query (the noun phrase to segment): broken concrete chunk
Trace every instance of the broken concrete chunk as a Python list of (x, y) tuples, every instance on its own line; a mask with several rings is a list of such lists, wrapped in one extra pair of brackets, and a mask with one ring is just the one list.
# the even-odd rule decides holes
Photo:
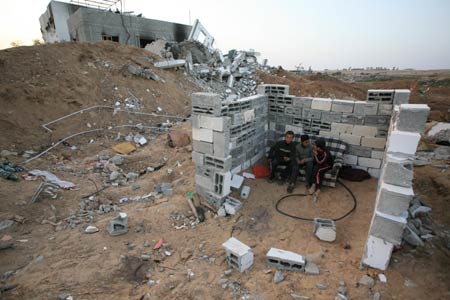
[(320, 273), (318, 266), (314, 263), (312, 262), (306, 262), (305, 271), (306, 275), (319, 275)]
[(227, 214), (231, 215), (235, 215), (241, 208), (242, 207), (242, 203), (238, 200), (232, 197), (227, 197), (225, 200), (224, 204), (224, 208)]
[(125, 156), (121, 155), (115, 155), (115, 156), (111, 158), (110, 162), (117, 166), (122, 165), (125, 159)]
[(336, 230), (335, 223), (333, 220), (329, 219), (315, 218), (314, 221), (314, 232), (316, 237), (323, 241), (329, 242), (333, 242), (336, 238)]
[(284, 276), (281, 271), (276, 271), (274, 275), (273, 281), (275, 282), (273, 283), (277, 283), (275, 284), (282, 282), (284, 280)]
[(430, 212), (431, 210), (431, 208), (426, 206), (419, 206), (417, 207), (411, 207), (410, 210), (411, 215), (414, 219), (418, 214), (425, 214)]
[(110, 235), (115, 236), (121, 235), (127, 233), (128, 231), (128, 217), (126, 213), (121, 212), (119, 215), (111, 220), (107, 227), (107, 231), (108, 231)]
[(163, 69), (174, 68), (184, 66), (186, 63), (187, 62), (183, 59), (179, 59), (175, 60), (171, 60), (159, 62), (155, 62), (154, 65), (155, 67)]
[(87, 234), (90, 234), (98, 232), (100, 230), (97, 227), (89, 225), (85, 230), (84, 232)]
[(367, 275), (363, 275), (365, 276), (362, 276), (358, 282), (361, 286), (362, 285), (370, 287), (372, 287), (376, 284), (375, 283), (374, 279)]

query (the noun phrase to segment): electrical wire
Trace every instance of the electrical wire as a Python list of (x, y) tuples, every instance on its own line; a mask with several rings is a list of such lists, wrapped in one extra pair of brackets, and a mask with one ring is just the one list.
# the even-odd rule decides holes
[[(296, 219), (306, 221), (314, 221), (314, 219), (308, 218), (292, 215), (283, 211), (279, 208), (279, 204), (285, 199), (289, 198), (290, 197), (299, 197), (311, 196), (308, 194), (302, 194), (299, 193), (295, 194), (291, 194), (281, 197), (277, 202), (274, 208), (278, 211), (277, 212), (283, 215)], [(331, 219), (334, 221), (339, 221), (343, 219), (349, 215), (356, 209), (357, 205), (357, 201), (355, 196), (351, 190), (344, 183), (339, 180), (336, 181), (343, 186), (349, 193), (351, 196), (353, 200), (353, 207), (348, 212), (341, 216), (337, 218)]]

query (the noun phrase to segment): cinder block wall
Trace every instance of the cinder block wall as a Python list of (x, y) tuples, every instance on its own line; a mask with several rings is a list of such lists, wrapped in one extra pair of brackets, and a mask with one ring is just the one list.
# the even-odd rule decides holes
[(196, 165), (196, 192), (210, 204), (218, 208), (222, 205), (226, 197), (230, 192), (231, 176), (255, 164), (265, 153), (265, 140), (267, 129), (267, 97), (263, 95), (257, 95), (233, 101), (223, 102), (218, 94), (202, 93), (193, 93), (192, 98), (192, 124), (193, 146), (192, 158)]
[(344, 164), (367, 171), (374, 177), (378, 178), (386, 144), (386, 138), (394, 104), (408, 103), (410, 90), (368, 90), (366, 101), (360, 101), (306, 97), (300, 97), (289, 95), (289, 85), (273, 85), (267, 84), (258, 86), (258, 93), (268, 96), (268, 110), (269, 128), (267, 136), (267, 146), (271, 146), (277, 141), (282, 139), (286, 131), (291, 130), (295, 133), (297, 141), (302, 133), (340, 139), (348, 145), (344, 158)]
[(413, 166), (412, 159), (415, 153), (430, 110), (427, 105), (419, 104), (402, 104), (395, 107), (388, 135), (385, 155), (377, 192), (375, 208), (361, 264), (384, 270), (388, 267), (393, 247), (401, 244), (404, 229), (407, 224), (408, 210), (414, 194), (412, 186), (413, 174)]

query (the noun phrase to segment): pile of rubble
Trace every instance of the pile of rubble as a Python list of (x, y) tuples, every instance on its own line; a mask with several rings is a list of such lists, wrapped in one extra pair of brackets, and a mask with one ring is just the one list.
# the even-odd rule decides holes
[(432, 221), (429, 215), (431, 211), (430, 207), (424, 205), (418, 197), (414, 197), (408, 210), (409, 216), (407, 224), (405, 230), (403, 234), (403, 240), (409, 244), (413, 246), (424, 246), (424, 241), (428, 241), (435, 237), (432, 227)]
[(259, 79), (256, 73), (258, 69), (266, 72), (270, 72), (266, 58), (261, 65), (256, 59), (261, 55), (254, 50), (244, 51), (230, 50), (227, 54), (223, 54), (220, 50), (212, 47), (214, 38), (207, 33), (202, 25), (197, 22), (201, 27), (201, 31), (207, 35), (203, 44), (197, 40), (198, 36), (196, 30), (199, 30), (195, 25), (188, 41), (179, 42), (167, 42), (162, 40), (158, 40), (146, 46), (145, 49), (166, 59), (166, 61), (154, 63), (155, 67), (166, 69), (169, 68), (184, 68), (186, 71), (205, 92), (211, 92), (219, 94), (223, 100), (233, 100), (238, 99), (256, 94), (256, 89)]

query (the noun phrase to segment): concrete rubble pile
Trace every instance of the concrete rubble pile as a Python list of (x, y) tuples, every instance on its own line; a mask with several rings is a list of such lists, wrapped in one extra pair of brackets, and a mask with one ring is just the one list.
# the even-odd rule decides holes
[[(256, 90), (258, 79), (256, 74), (256, 70), (269, 71), (266, 59), (261, 66), (256, 59), (261, 55), (254, 50), (244, 51), (230, 50), (227, 54), (223, 54), (219, 49), (215, 49), (212, 45), (215, 40), (197, 20), (192, 30), (189, 40), (181, 42), (167, 42), (159, 40), (147, 45), (145, 49), (166, 59), (166, 61), (154, 63), (155, 67), (162, 68), (175, 68), (180, 67), (185, 68), (186, 71), (205, 92), (211, 92), (219, 94), (222, 100), (234, 100), (250, 96), (256, 94)], [(198, 39), (198, 33), (200, 31), (206, 35), (205, 41), (202, 44)]]

